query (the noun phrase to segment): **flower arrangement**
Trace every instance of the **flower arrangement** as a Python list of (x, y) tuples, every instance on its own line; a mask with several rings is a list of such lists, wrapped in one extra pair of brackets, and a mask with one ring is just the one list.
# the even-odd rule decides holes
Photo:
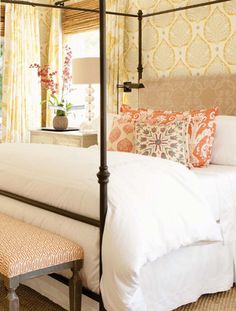
[(66, 100), (66, 95), (72, 91), (71, 85), (72, 85), (71, 67), (72, 53), (70, 46), (65, 46), (65, 57), (62, 70), (62, 91), (60, 96), (59, 93), (59, 86), (56, 80), (57, 75), (59, 71), (52, 71), (49, 65), (41, 66), (35, 63), (30, 65), (30, 68), (36, 68), (38, 76), (40, 79), (39, 81), (44, 88), (49, 92), (50, 99), (42, 101), (42, 103), (46, 102), (50, 104), (48, 105), (55, 110), (57, 116), (66, 116), (69, 111), (73, 108), (71, 103)]

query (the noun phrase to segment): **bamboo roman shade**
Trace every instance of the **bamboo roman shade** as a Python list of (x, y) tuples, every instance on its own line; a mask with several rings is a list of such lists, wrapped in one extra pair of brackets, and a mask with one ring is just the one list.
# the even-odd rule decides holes
[[(63, 12), (62, 21), (62, 25), (64, 34), (72, 34), (86, 31), (98, 28), (99, 26), (99, 14), (92, 12), (87, 12), (71, 10), (64, 10)], [(72, 7), (91, 9), (98, 9), (99, 5), (98, 0), (83, 0), (78, 3), (70, 5)]]
[(0, 4), (0, 36), (4, 36), (5, 24), (5, 6), (4, 4)]

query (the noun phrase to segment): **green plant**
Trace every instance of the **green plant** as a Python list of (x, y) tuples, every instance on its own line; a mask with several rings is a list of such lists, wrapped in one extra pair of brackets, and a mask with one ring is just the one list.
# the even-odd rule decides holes
[[(59, 116), (66, 116), (69, 111), (71, 110), (72, 106), (73, 105), (69, 102), (64, 102), (64, 100), (63, 98), (61, 103), (55, 95), (51, 95), (51, 97), (48, 101), (51, 107), (55, 109), (56, 111), (56, 115)], [(47, 100), (46, 101), (47, 103)]]

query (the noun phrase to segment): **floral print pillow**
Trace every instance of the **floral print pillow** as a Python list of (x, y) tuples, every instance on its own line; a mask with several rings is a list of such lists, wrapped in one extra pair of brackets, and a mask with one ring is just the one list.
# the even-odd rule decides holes
[(186, 120), (179, 121), (178, 120), (168, 124), (154, 124), (139, 122), (135, 122), (135, 152), (139, 154), (151, 156), (155, 157), (159, 157), (181, 163), (186, 166), (189, 166), (189, 158), (188, 135), (188, 130), (190, 121), (190, 117)]
[(108, 139), (108, 150), (111, 151), (130, 152), (134, 152), (134, 123), (132, 122), (124, 122), (124, 120), (117, 118), (115, 118), (113, 122), (113, 126)]

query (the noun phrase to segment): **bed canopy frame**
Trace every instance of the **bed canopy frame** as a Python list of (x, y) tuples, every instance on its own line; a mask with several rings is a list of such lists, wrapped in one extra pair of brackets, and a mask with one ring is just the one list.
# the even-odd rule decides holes
[[(131, 18), (137, 18), (138, 22), (138, 65), (137, 69), (138, 73), (138, 83), (125, 82), (124, 84), (116, 86), (119, 88), (124, 88), (124, 91), (130, 92), (133, 88), (141, 88), (145, 87), (139, 82), (142, 78), (143, 69), (142, 58), (142, 25), (143, 19), (155, 16), (207, 6), (230, 1), (232, 0), (215, 0), (207, 2), (203, 2), (183, 7), (179, 7), (172, 9), (149, 13), (144, 14), (142, 10), (138, 10), (137, 14), (107, 11), (106, 10), (106, 0), (99, 0), (99, 9), (77, 8), (75, 7), (65, 6), (65, 2), (70, 1), (70, 0), (57, 1), (55, 4), (48, 4), (19, 0), (1, 0), (2, 3), (25, 5), (36, 7), (52, 8), (66, 10), (71, 10), (87, 12), (91, 12), (99, 14), (100, 27), (100, 162), (99, 171), (97, 175), (100, 188), (100, 215), (99, 220), (95, 219), (71, 212), (37, 201), (9, 192), (0, 189), (0, 195), (52, 212), (87, 224), (99, 228), (100, 236), (100, 279), (102, 275), (102, 241), (107, 211), (108, 195), (108, 186), (110, 174), (108, 170), (107, 157), (107, 144), (106, 140), (107, 134), (107, 107), (106, 93), (107, 89), (106, 72), (106, 15), (110, 15), (121, 16)], [(99, 310), (101, 311), (105, 310), (103, 303), (101, 294), (98, 294), (86, 288), (83, 288), (83, 294), (96, 301), (99, 302)], [(68, 286), (68, 280), (61, 276), (53, 274), (52, 277)]]

